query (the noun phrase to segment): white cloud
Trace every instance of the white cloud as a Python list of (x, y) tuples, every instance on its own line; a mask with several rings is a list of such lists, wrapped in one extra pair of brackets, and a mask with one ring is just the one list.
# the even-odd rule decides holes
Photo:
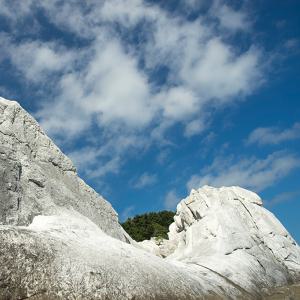
[(97, 161), (98, 157), (102, 154), (102, 149), (90, 147), (86, 147), (86, 148), (81, 149), (70, 152), (68, 155), (76, 166), (81, 169), (81, 168), (85, 167), (89, 168), (90, 166), (94, 165), (95, 161)]
[(135, 206), (129, 206), (125, 208), (122, 212), (120, 216), (120, 220), (123, 222), (127, 220), (128, 218), (132, 217), (133, 213), (135, 209)]
[(295, 169), (300, 167), (300, 158), (293, 154), (280, 151), (271, 154), (264, 159), (259, 159), (255, 157), (236, 159), (232, 157), (228, 159), (221, 157), (216, 158), (211, 165), (201, 171), (200, 175), (193, 175), (187, 183), (187, 187), (189, 190), (193, 188), (196, 189), (204, 185), (210, 185), (218, 187), (236, 185), (246, 188), (252, 189), (258, 192), (268, 187), (273, 185), (278, 181), (286, 176)]
[(215, 1), (215, 3), (210, 10), (212, 15), (219, 19), (220, 24), (224, 29), (229, 30), (237, 31), (240, 30), (248, 30), (250, 25), (246, 14), (241, 10), (238, 11), (225, 4), (224, 3), (223, 5), (221, 1)]
[(176, 120), (181, 120), (187, 118), (195, 113), (198, 109), (197, 97), (189, 90), (185, 88), (181, 87), (175, 87), (170, 89), (166, 91), (168, 92), (163, 92), (159, 94), (159, 98), (158, 100), (163, 110), (163, 114), (167, 119)]
[(47, 43), (43, 44), (39, 42), (27, 42), (18, 46), (12, 47), (11, 52), (11, 56), (14, 63), (28, 78), (32, 80), (41, 82), (42, 80), (41, 75), (45, 72), (53, 72), (60, 71), (66, 68), (70, 65), (71, 61), (74, 57), (74, 53), (70, 53), (64, 49), (55, 49), (56, 45)]
[(32, 7), (33, 3), (32, 0), (17, 1), (14, 1), (0, 0), (0, 15), (7, 17), (11, 20), (17, 21), (17, 19), (25, 15), (26, 15), (30, 14)]
[(134, 26), (143, 19), (146, 18), (154, 21), (156, 19), (160, 17), (161, 11), (154, 6), (147, 5), (141, 0), (125, 0), (121, 1), (115, 0), (111, 0), (109, 1), (105, 1), (101, 9), (101, 17), (106, 21), (117, 22), (122, 24), (122, 26), (129, 27)]
[(283, 129), (282, 129), (275, 127), (263, 127), (257, 128), (252, 132), (250, 134), (246, 142), (248, 144), (268, 145), (275, 145), (288, 141), (300, 138), (300, 123), (295, 123), (291, 128)]
[(86, 89), (91, 89), (88, 93), (87, 105), (89, 110), (99, 112), (100, 116), (97, 116), (101, 123), (108, 123), (116, 121), (122, 121), (128, 126), (142, 126), (150, 122), (155, 112), (149, 100), (149, 86), (145, 74), (138, 69), (136, 59), (125, 53), (121, 46), (117, 41), (106, 43), (105, 47), (101, 43), (99, 51), (97, 48), (97, 55), (90, 64), (86, 74), (85, 81)]
[[(70, 136), (82, 133), (89, 126), (91, 118), (96, 118), (99, 126), (109, 127), (114, 128), (118, 123), (128, 129), (134, 128), (138, 130), (149, 123), (155, 115), (155, 108), (150, 101), (149, 87), (146, 78), (143, 73), (138, 70), (136, 60), (132, 57), (124, 52), (119, 42), (113, 40), (109, 41), (95, 41), (94, 50), (86, 66), (78, 72), (76, 71), (67, 74), (61, 77), (59, 83), (60, 93), (55, 102), (51, 102), (40, 110), (38, 115), (44, 128), (51, 134), (69, 135)], [(64, 121), (68, 118), (68, 122)]]
[(259, 85), (260, 77), (260, 70), (258, 66), (259, 56), (259, 52), (253, 48), (240, 55), (235, 54), (233, 50), (230, 46), (225, 44), (218, 39), (212, 38), (203, 47), (201, 55), (193, 57), (187, 61), (180, 71), (180, 75), (183, 81), (200, 95), (201, 95), (205, 102), (212, 100), (216, 100), (221, 104), (225, 102), (229, 102), (234, 100), (234, 97), (246, 95)]
[[(90, 178), (99, 178), (109, 173), (118, 173), (120, 169), (121, 163), (121, 158), (118, 156), (116, 156), (112, 158), (111, 157), (108, 161), (107, 159), (100, 165), (96, 168), (92, 168), (85, 170), (86, 175)], [(96, 164), (97, 163), (98, 164), (102, 161), (97, 160)]]
[(156, 158), (156, 161), (161, 165), (165, 164), (170, 158), (170, 149), (166, 148), (168, 149), (160, 149), (160, 150)]
[(2, 47), (2, 51), (5, 52), (6, 58), (10, 59), (13, 65), (24, 75), (27, 80), (40, 84), (48, 80), (48, 76), (58, 72), (68, 72), (73, 64), (78, 53), (61, 46), (57, 43), (36, 41), (26, 41), (22, 43), (16, 43), (7, 35), (0, 35), (0, 40)]
[(87, 144), (92, 144), (92, 146), (87, 146), (77, 150), (68, 153), (68, 155), (85, 176), (89, 178), (99, 178), (109, 173), (118, 173), (120, 170), (125, 160), (122, 154), (127, 153), (127, 157), (129, 160), (128, 153), (134, 156), (138, 153), (140, 153), (148, 147), (148, 141), (145, 137), (133, 135), (128, 135), (120, 133), (118, 137), (110, 138), (108, 139), (104, 137), (102, 138), (106, 140), (106, 143), (101, 143), (101, 139), (96, 137), (94, 141), (87, 141)]
[[(179, 17), (171, 16), (158, 6), (145, 4), (142, 0), (128, 0), (121, 3), (119, 1), (91, 2), (89, 11), (79, 4), (73, 6), (68, 3), (61, 4), (57, 1), (47, 1), (38, 3), (45, 10), (51, 21), (61, 27), (71, 30), (80, 35), (89, 31), (90, 45), (76, 52), (72, 49), (65, 49), (53, 43), (45, 43), (34, 41), (13, 45), (12, 61), (30, 80), (45, 79), (41, 74), (59, 71), (64, 71), (58, 81), (58, 96), (55, 103), (50, 103), (51, 110), (46, 107), (38, 114), (50, 134), (62, 134), (62, 130), (71, 135), (91, 124), (88, 120), (83, 122), (79, 113), (69, 114), (69, 111), (81, 111), (86, 119), (96, 117), (100, 125), (108, 126), (115, 122), (123, 122), (126, 126), (138, 128), (149, 125), (160, 114), (164, 123), (170, 126), (175, 122), (185, 120), (190, 123), (193, 117), (203, 106), (211, 101), (228, 102), (234, 97), (252, 92), (254, 81), (257, 85), (260, 70), (258, 66), (259, 51), (253, 49), (237, 55), (233, 48), (217, 37), (218, 33), (201, 21), (201, 17), (193, 22), (185, 21)], [(145, 39), (144, 47), (137, 49), (131, 44), (126, 44), (129, 52), (123, 46), (122, 37), (115, 33), (112, 25), (118, 22), (129, 30), (141, 21), (149, 22), (148, 30), (142, 33)], [(161, 89), (153, 88), (148, 76), (148, 68), (154, 69), (163, 63), (170, 69), (169, 83)], [(138, 62), (142, 58), (145, 62), (147, 69), (141, 69)], [(70, 126), (61, 121), (71, 117)], [(113, 23), (103, 25), (100, 20)], [(76, 21), (65, 15), (76, 16)], [(94, 17), (99, 14), (98, 22)], [(86, 62), (78, 65), (81, 60)]]
[(284, 192), (277, 195), (269, 200), (265, 201), (265, 204), (270, 207), (275, 206), (279, 204), (294, 200), (294, 199), (298, 199), (300, 195), (300, 191), (298, 190), (299, 191)]
[(84, 171), (84, 174), (89, 178), (99, 178), (109, 173), (118, 173), (120, 169), (121, 163), (121, 158), (114, 149), (109, 149), (112, 151), (110, 156), (107, 155), (109, 150), (105, 147), (98, 146), (100, 147), (88, 147), (81, 149), (68, 153), (69, 156), (77, 168)]
[(200, 133), (205, 129), (205, 125), (203, 120), (195, 119), (186, 125), (184, 134), (186, 137), (190, 137)]
[(164, 205), (166, 209), (170, 210), (174, 210), (179, 202), (180, 202), (180, 199), (176, 193), (176, 191), (174, 190), (172, 190), (167, 193), (164, 201)]
[[(88, 1), (90, 2), (49, 0), (41, 1), (22, 1), (21, 11), (14, 15), (13, 7), (0, 0), (0, 4), (4, 9), (5, 15), (13, 20), (12, 24), (22, 23), (26, 17), (33, 19), (37, 8), (43, 10), (49, 22), (63, 31), (67, 31), (73, 35), (74, 40), (85, 40), (80, 46), (62, 45), (60, 40), (42, 41), (35, 36), (29, 40), (4, 38), (7, 54), (16, 68), (22, 72), (29, 83), (42, 84), (47, 93), (43, 95), (36, 115), (44, 128), (52, 137), (61, 138), (61, 142), (74, 140), (91, 135), (97, 136), (99, 140), (89, 143), (88, 148), (102, 148), (107, 143), (118, 157), (113, 159), (111, 155), (103, 156), (97, 149), (92, 161), (100, 158), (107, 171), (117, 172), (122, 162), (122, 155), (133, 148), (140, 149), (139, 139), (142, 135), (148, 137), (147, 143), (142, 139), (143, 145), (159, 141), (167, 143), (164, 139), (164, 132), (178, 122), (183, 125), (185, 137), (201, 133), (210, 121), (203, 122), (205, 111), (238, 101), (258, 87), (262, 78), (261, 51), (254, 46), (242, 51), (223, 38), (224, 32), (211, 22), (207, 22), (207, 16), (200, 16), (192, 21), (168, 12), (159, 6), (139, 0), (130, 0)], [(223, 27), (239, 29), (246, 24), (246, 17), (242, 11), (235, 11), (221, 2), (216, 2), (214, 6)], [(163, 66), (169, 71), (162, 85), (153, 80), (153, 74)], [(93, 177), (104, 173), (92, 166), (87, 172)], [(136, 143), (120, 147), (120, 136), (123, 140), (134, 139)], [(131, 38), (138, 28), (139, 33), (132, 43)], [(13, 33), (18, 36), (18, 25)], [(81, 156), (74, 156), (78, 162)]]
[(143, 173), (133, 184), (133, 187), (137, 189), (142, 189), (142, 188), (150, 186), (156, 183), (157, 181), (157, 175), (155, 174), (150, 174), (146, 172), (147, 173)]
[(193, 0), (184, 0), (180, 1), (184, 3), (182, 4), (188, 7), (191, 8), (195, 9), (193, 8), (201, 7), (205, 5), (205, 1)]

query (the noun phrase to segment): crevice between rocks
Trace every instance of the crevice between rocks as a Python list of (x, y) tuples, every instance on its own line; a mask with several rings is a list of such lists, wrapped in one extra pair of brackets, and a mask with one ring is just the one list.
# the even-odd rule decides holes
[(44, 183), (40, 181), (35, 179), (29, 178), (29, 182), (31, 182), (38, 186), (38, 187), (43, 188), (45, 187)]
[(255, 227), (259, 232), (259, 229), (257, 225), (253, 216), (250, 211), (247, 207), (240, 199), (236, 198), (234, 198), (234, 200), (239, 201), (241, 204), (243, 206), (250, 216), (252, 221), (253, 221)]

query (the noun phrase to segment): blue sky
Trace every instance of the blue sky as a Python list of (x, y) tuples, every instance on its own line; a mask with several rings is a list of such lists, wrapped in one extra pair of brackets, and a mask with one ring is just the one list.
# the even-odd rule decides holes
[(140, 213), (165, 209), (174, 209), (177, 202), (188, 194), (191, 188), (198, 188), (206, 183), (214, 186), (239, 185), (259, 193), (265, 204), (282, 222), (296, 239), (300, 242), (300, 98), (300, 1), (233, 1), (215, 0), (157, 1), (127, 0), (94, 1), (0, 0), (0, 96), (10, 99), (15, 99), (37, 118), (47, 133), (73, 160), (81, 176), (96, 190), (110, 201), (122, 219)]

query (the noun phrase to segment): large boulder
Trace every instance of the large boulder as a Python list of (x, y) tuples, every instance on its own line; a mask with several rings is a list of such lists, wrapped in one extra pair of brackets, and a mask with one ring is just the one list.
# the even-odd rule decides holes
[(255, 290), (273, 286), (285, 285), (300, 280), (300, 248), (284, 227), (274, 215), (262, 206), (262, 201), (257, 194), (239, 187), (226, 187), (216, 188), (205, 186), (197, 190), (192, 190), (190, 196), (178, 203), (177, 212), (174, 218), (175, 222), (170, 225), (169, 240), (170, 244), (176, 245), (175, 251), (169, 255), (168, 259), (200, 265), (225, 277), (249, 292)]
[(170, 226), (169, 239), (158, 243), (154, 240), (137, 244), (126, 234), (119, 224), (117, 215), (110, 204), (79, 178), (72, 163), (45, 134), (36, 121), (15, 102), (0, 98), (0, 299), (142, 299), (250, 299), (262, 297), (264, 291), (270, 293), (275, 286), (286, 286), (299, 280), (300, 251), (296, 243), (276, 218), (262, 206), (260, 198), (252, 192), (236, 187), (218, 189), (207, 187), (192, 191), (190, 196), (179, 203), (174, 223)]
[(262, 200), (257, 194), (239, 187), (225, 187), (217, 188), (205, 186), (197, 190), (192, 190), (189, 196), (181, 201), (177, 206), (177, 211), (173, 222), (170, 226), (167, 240), (161, 240), (153, 239), (139, 243), (146, 251), (154, 253), (170, 262), (181, 262), (188, 265), (196, 265), (216, 274), (229, 282), (248, 295), (254, 295), (257, 290), (257, 297), (265, 291), (271, 291), (275, 287), (288, 285), (300, 281), (300, 248), (284, 227), (274, 215), (262, 206)]

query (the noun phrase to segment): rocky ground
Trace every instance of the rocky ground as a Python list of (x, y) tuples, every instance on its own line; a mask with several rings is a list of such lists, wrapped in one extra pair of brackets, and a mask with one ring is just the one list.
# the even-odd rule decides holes
[(296, 283), (298, 284), (289, 285), (277, 288), (272, 290), (266, 291), (267, 295), (264, 298), (264, 299), (269, 300), (296, 300), (300, 299), (300, 283)]

